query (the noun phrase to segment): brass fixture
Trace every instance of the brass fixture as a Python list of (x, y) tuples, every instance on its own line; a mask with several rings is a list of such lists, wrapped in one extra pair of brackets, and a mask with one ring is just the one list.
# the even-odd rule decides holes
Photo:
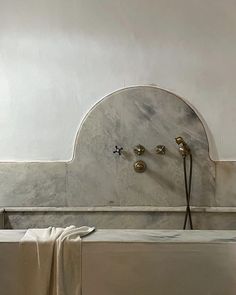
[(182, 137), (178, 137), (176, 138), (175, 139), (176, 142), (179, 146), (179, 151), (182, 156), (183, 157), (185, 158), (186, 156), (191, 154), (191, 152), (190, 148), (187, 144), (183, 139)]
[(136, 161), (134, 164), (134, 168), (135, 172), (140, 173), (141, 173), (145, 172), (146, 168), (146, 163), (144, 161), (140, 160)]
[(136, 155), (140, 155), (144, 154), (145, 150), (145, 148), (141, 145), (140, 144), (134, 147), (134, 152)]
[(166, 147), (163, 145), (157, 145), (156, 148), (156, 154), (164, 155), (166, 152)]
[[(190, 203), (191, 193), (192, 177), (193, 161), (191, 150), (187, 143), (186, 143), (182, 137), (178, 137), (174, 139), (179, 146), (179, 151), (181, 155), (183, 160), (184, 176), (184, 181), (186, 200), (186, 209), (184, 223), (183, 229), (185, 230), (187, 228), (188, 218), (189, 220), (189, 226), (191, 230), (193, 229), (193, 225), (192, 218)], [(189, 167), (189, 173), (187, 173), (187, 166), (190, 166)], [(187, 162), (186, 162), (189, 157), (189, 165), (187, 165)]]

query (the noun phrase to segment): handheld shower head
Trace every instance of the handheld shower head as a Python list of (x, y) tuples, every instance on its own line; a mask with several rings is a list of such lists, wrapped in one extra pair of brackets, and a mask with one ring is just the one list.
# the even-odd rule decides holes
[(179, 151), (183, 158), (187, 157), (186, 156), (191, 154), (191, 150), (189, 146), (187, 144), (182, 137), (178, 136), (180, 137), (176, 137), (175, 140), (176, 142), (179, 146)]
[(184, 143), (185, 145), (185, 142), (182, 137), (178, 136), (180, 137), (176, 137), (175, 140), (178, 145), (183, 144)]
[[(179, 147), (179, 151), (183, 159), (184, 177), (185, 188), (186, 198), (186, 209), (184, 223), (183, 229), (186, 229), (187, 223), (189, 217), (189, 223), (190, 229), (193, 229), (192, 217), (191, 213), (190, 202), (191, 191), (192, 179), (192, 173), (193, 161), (190, 147), (187, 144), (181, 136), (175, 138), (175, 140)], [(187, 168), (187, 164), (186, 159), (188, 155), (189, 157), (189, 179), (188, 177)]]

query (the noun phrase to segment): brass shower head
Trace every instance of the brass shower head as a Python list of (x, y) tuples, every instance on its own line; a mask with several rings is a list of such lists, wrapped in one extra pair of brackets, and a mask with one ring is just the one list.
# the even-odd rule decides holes
[(191, 154), (191, 151), (189, 147), (182, 137), (178, 136), (180, 137), (176, 137), (175, 140), (176, 142), (179, 146), (179, 151), (182, 156), (182, 157), (186, 157), (186, 156)]
[(178, 145), (182, 144), (186, 144), (182, 137), (176, 137), (175, 140)]

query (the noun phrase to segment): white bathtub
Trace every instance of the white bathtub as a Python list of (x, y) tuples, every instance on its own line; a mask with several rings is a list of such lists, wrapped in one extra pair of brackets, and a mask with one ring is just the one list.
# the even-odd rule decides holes
[[(83, 239), (82, 246), (82, 295), (89, 295), (182, 295), (235, 295), (236, 285), (236, 231), (198, 231), (142, 230), (99, 230), (93, 234)], [(21, 282), (17, 281), (17, 267), (19, 252), (19, 242), (26, 230), (0, 230), (0, 256), (1, 274), (0, 279), (1, 295), (12, 295), (12, 286)]]

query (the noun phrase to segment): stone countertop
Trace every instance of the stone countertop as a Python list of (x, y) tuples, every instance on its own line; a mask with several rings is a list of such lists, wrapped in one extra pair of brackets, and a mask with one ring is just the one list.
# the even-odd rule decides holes
[(16, 242), (14, 243), (20, 242), (21, 239), (24, 235), (26, 231), (27, 230), (6, 230), (2, 229), (4, 230), (0, 230), (0, 243), (1, 243)]
[[(108, 230), (104, 229), (102, 230), (97, 230), (93, 233), (83, 238), (83, 243), (102, 242), (108, 243), (106, 242), (130, 243), (134, 242), (139, 243), (236, 243), (236, 230), (195, 230), (191, 231), (175, 230), (129, 230), (127, 229), (123, 230)], [(19, 242), (24, 235), (27, 230), (0, 230), (0, 242)]]
[(139, 230), (119, 229), (109, 230), (103, 229), (105, 230), (98, 230), (94, 233), (90, 235), (83, 238), (84, 242), (134, 242), (169, 243), (226, 243), (230, 242), (236, 243), (236, 230), (192, 230), (194, 231), (186, 230), (188, 231), (180, 230)]

